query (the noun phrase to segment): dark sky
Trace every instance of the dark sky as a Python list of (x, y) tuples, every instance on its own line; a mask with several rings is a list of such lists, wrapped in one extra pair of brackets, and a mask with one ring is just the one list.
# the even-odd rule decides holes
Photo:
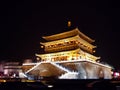
[(1, 52), (0, 56), (0, 60), (16, 60), (20, 61), (26, 58), (30, 58), (34, 57), (36, 53), (40, 52), (40, 47), (39, 42), (42, 41), (41, 36), (48, 35), (49, 35), (62, 32), (67, 31), (67, 21), (71, 19), (72, 25), (72, 27), (78, 27), (83, 33), (96, 40), (95, 44), (93, 45), (97, 45), (96, 54), (97, 56), (101, 56), (101, 61), (106, 62), (114, 67), (118, 69), (120, 69), (120, 52), (119, 54), (120, 48), (119, 39), (120, 33), (119, 29), (120, 29), (119, 25), (120, 21), (120, 8), (117, 2), (115, 2), (108, 0), (102, 0), (104, 1), (98, 0), (94, 1), (90, 0), (84, 0), (77, 2), (76, 1), (72, 2), (73, 1), (55, 2), (37, 2), (29, 0), (28, 2), (27, 0), (22, 2), (14, 1), (5, 1), (1, 2), (0, 9), (0, 52)]

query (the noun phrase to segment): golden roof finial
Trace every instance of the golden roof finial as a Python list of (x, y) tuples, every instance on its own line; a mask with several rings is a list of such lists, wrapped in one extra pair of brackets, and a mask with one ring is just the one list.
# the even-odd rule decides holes
[(72, 26), (71, 25), (71, 21), (68, 21), (68, 27)]

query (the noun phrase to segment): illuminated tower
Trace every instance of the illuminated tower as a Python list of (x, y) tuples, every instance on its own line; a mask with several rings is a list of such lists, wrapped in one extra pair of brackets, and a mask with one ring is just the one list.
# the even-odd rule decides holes
[[(72, 78), (81, 79), (96, 79), (101, 78), (110, 79), (112, 78), (111, 71), (112, 68), (110, 66), (101, 64), (101, 63), (96, 62), (100, 59), (100, 57), (94, 56), (96, 46), (92, 45), (95, 41), (81, 32), (78, 28), (74, 28), (74, 29), (64, 32), (52, 35), (46, 36), (41, 37), (46, 40), (44, 42), (40, 42), (40, 46), (43, 50), (44, 48), (45, 53), (41, 54), (35, 54), (37, 57), (37, 63), (23, 63), (23, 65), (22, 67), (25, 74), (31, 75), (39, 78), (40, 77), (52, 77), (65, 78), (69, 78), (74, 79)], [(71, 23), (69, 20), (68, 24), (68, 28), (70, 29)], [(70, 77), (71, 76), (73, 77)]]

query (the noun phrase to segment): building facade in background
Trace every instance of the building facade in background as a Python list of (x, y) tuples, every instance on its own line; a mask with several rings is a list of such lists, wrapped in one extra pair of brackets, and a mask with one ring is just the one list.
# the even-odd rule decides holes
[(19, 78), (19, 73), (23, 71), (22, 70), (20, 62), (14, 62), (11, 61), (7, 62), (1, 62), (0, 65), (0, 78)]

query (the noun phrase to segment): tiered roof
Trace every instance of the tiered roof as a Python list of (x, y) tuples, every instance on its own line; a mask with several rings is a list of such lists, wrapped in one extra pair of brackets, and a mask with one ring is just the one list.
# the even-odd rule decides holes
[(81, 32), (80, 31), (78, 28), (76, 28), (70, 31), (68, 31), (61, 33), (48, 36), (45, 36), (41, 37), (48, 41), (52, 41), (62, 39), (69, 37), (76, 36), (74, 35), (79, 35), (80, 37), (84, 39), (90, 43), (94, 42), (95, 40), (92, 39)]

